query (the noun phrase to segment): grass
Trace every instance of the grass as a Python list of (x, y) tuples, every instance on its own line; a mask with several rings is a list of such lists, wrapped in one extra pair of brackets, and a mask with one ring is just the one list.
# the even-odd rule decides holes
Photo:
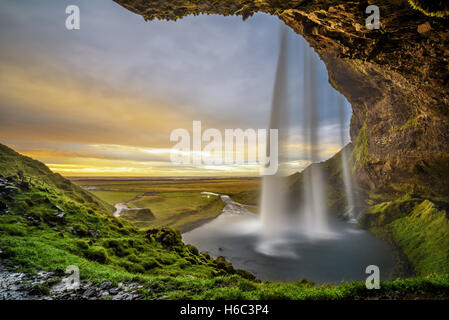
[[(18, 187), (17, 194), (10, 196), (2, 196), (1, 201), (9, 210), (0, 214), (0, 237), (1, 259), (6, 258), (25, 272), (34, 273), (43, 270), (63, 273), (67, 265), (79, 266), (81, 279), (98, 283), (109, 280), (115, 285), (120, 282), (137, 281), (145, 285), (140, 291), (145, 299), (153, 299), (165, 295), (172, 299), (361, 299), (397, 297), (413, 299), (420, 296), (440, 298), (449, 296), (449, 274), (430, 273), (416, 278), (382, 282), (380, 290), (367, 290), (363, 282), (353, 282), (336, 285), (315, 285), (309, 281), (290, 283), (259, 281), (246, 271), (234, 269), (223, 257), (213, 258), (207, 253), (200, 253), (197, 248), (182, 243), (180, 232), (167, 228), (157, 228), (144, 231), (138, 229), (125, 220), (114, 217), (103, 202), (59, 176), (55, 177), (49, 170), (36, 170), (44, 165), (21, 156), (10, 149), (0, 145), (0, 175), (9, 179), (10, 183)], [(439, 247), (418, 247), (417, 255), (438, 248), (442, 253), (447, 246), (447, 234), (437, 230), (442, 221), (442, 212), (425, 203), (415, 208), (411, 232), (407, 232), (402, 238), (406, 245), (414, 238), (413, 234), (423, 227), (426, 236), (435, 240), (433, 244), (441, 243)], [(26, 184), (3, 159), (7, 159), (25, 171)], [(54, 221), (55, 211), (64, 211), (65, 217)], [(92, 202), (85, 201), (90, 195)], [(405, 228), (398, 224), (400, 231)], [(432, 258), (439, 263), (444, 261)]]
[(242, 191), (236, 194), (231, 194), (231, 198), (235, 201), (249, 206), (249, 208), (253, 208), (250, 210), (255, 210), (254, 206), (257, 206), (256, 207), (260, 205), (260, 197), (261, 187), (258, 185), (253, 189), (245, 191)]
[(98, 190), (92, 190), (90, 192), (99, 198), (111, 205), (115, 205), (115, 204), (128, 201), (133, 199), (137, 196), (141, 194), (140, 192), (132, 191), (120, 191)]
[(193, 211), (199, 207), (209, 203), (219, 197), (206, 195), (194, 192), (170, 192), (166, 193), (160, 193), (153, 195), (145, 196), (138, 200), (134, 201), (128, 203), (129, 207), (134, 208), (150, 208), (156, 216), (157, 218), (164, 219), (172, 215), (182, 213), (186, 211)]
[(145, 193), (148, 192), (196, 192), (200, 193), (205, 191), (214, 193), (225, 194), (232, 196), (250, 190), (258, 190), (260, 187), (260, 178), (232, 178), (226, 179), (222, 179), (203, 179), (181, 180), (136, 180), (132, 181), (126, 180), (117, 180), (113, 181), (107, 180), (74, 180), (73, 182), (78, 185), (87, 186), (94, 186), (102, 190), (110, 190)]
[(367, 228), (379, 236), (389, 240), (399, 247), (413, 264), (415, 273), (420, 276), (435, 274), (449, 273), (449, 223), (446, 210), (441, 207), (448, 208), (449, 202), (425, 200), (416, 195), (406, 195), (397, 199), (376, 204), (368, 207), (359, 221), (360, 226)]
[(449, 224), (446, 211), (438, 209), (435, 204), (428, 200), (425, 200), (414, 208), (411, 214), (396, 220), (391, 225), (391, 229), (397, 244), (403, 248), (405, 253), (414, 264), (416, 273), (420, 275), (434, 273), (449, 273)]

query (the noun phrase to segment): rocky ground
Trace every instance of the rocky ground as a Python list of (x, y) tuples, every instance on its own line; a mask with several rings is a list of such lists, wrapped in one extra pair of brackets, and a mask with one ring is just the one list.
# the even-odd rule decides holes
[(142, 299), (138, 289), (144, 289), (143, 285), (135, 282), (125, 283), (121, 283), (117, 286), (113, 286), (112, 283), (107, 281), (100, 284), (94, 284), (90, 282), (81, 282), (78, 289), (71, 289), (65, 284), (63, 276), (50, 272), (41, 271), (34, 275), (30, 275), (19, 271), (13, 267), (9, 267), (10, 261), (4, 259), (0, 261), (0, 300), (101, 300), (137, 300)]
[[(31, 178), (26, 179), (23, 177), (23, 173), (19, 172), (20, 181), (16, 181), (10, 178), (6, 178), (0, 177), (0, 215), (6, 215), (10, 213), (10, 209), (6, 203), (2, 199), (10, 201), (13, 201), (15, 195), (21, 191), (19, 190), (28, 190), (31, 184)], [(53, 205), (53, 214), (46, 217), (44, 221), (32, 215), (24, 214), (22, 215), (28, 222), (29, 226), (38, 226), (42, 223), (45, 223), (53, 229), (54, 231), (64, 233), (69, 232), (75, 235), (83, 235), (81, 230), (68, 226), (67, 228), (62, 227), (66, 224), (66, 214), (62, 208), (57, 205)], [(88, 230), (89, 235), (94, 238), (98, 236), (98, 231), (93, 229)], [(33, 205), (30, 201), (28, 204)]]
[[(66, 281), (68, 276), (62, 269), (59, 273), (43, 271), (32, 274), (24, 273), (8, 259), (3, 255), (2, 248), (0, 248), (0, 300), (136, 300), (143, 299), (143, 295), (150, 290), (140, 283), (135, 282), (119, 283), (116, 287), (110, 281), (105, 281), (101, 283), (96, 283), (81, 281), (78, 288), (74, 289), (69, 286)], [(15, 181), (11, 179), (0, 177), (0, 216), (11, 214), (11, 209), (8, 205), (8, 201), (13, 201), (14, 197), (23, 189), (28, 190), (32, 182), (30, 179), (24, 177), (22, 172), (19, 172), (19, 181)], [(22, 215), (27, 221), (30, 226), (37, 226), (44, 223), (51, 227), (53, 230), (62, 234), (68, 232), (78, 236), (79, 231), (75, 228), (70, 227), (65, 227), (66, 223), (66, 213), (61, 207), (54, 205), (53, 207), (54, 213), (43, 219), (27, 214)], [(91, 229), (88, 234), (94, 238), (98, 236), (98, 230)], [(165, 295), (160, 295), (155, 299), (165, 299)]]

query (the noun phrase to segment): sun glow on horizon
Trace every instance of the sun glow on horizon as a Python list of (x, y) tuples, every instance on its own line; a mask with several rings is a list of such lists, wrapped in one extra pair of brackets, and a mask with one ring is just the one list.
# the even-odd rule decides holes
[[(251, 163), (239, 164), (227, 164), (215, 165), (211, 164), (185, 165), (171, 163), (169, 159), (171, 149), (152, 149), (113, 145), (114, 152), (110, 154), (111, 145), (96, 145), (93, 150), (88, 144), (85, 149), (75, 152), (58, 150), (54, 152), (50, 150), (38, 151), (18, 150), (23, 154), (41, 161), (47, 165), (53, 172), (70, 177), (185, 177), (230, 176), (234, 177), (238, 176), (247, 177), (259, 176), (260, 165)], [(312, 162), (305, 160), (289, 160), (285, 164), (289, 174), (301, 171)], [(320, 151), (328, 157), (339, 151), (331, 144), (328, 150), (324, 149)], [(90, 151), (95, 150), (95, 154)]]

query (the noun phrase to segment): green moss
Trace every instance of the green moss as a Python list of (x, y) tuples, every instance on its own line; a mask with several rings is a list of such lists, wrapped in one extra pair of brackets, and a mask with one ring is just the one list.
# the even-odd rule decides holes
[(0, 233), (5, 233), (11, 236), (25, 236), (27, 232), (27, 230), (25, 226), (17, 224), (0, 224)]
[(425, 200), (414, 208), (411, 214), (400, 219), (395, 220), (390, 226), (395, 241), (404, 251), (407, 256), (414, 264), (416, 273), (420, 275), (424, 275), (432, 273), (449, 273), (449, 222), (446, 211), (438, 209), (435, 204), (430, 201)]
[(418, 125), (418, 121), (419, 117), (417, 115), (416, 117), (410, 118), (407, 122), (400, 126), (392, 128), (394, 129), (392, 130), (401, 131), (406, 130), (406, 129), (417, 126)]
[(410, 5), (415, 9), (420, 11), (428, 16), (439, 17), (441, 18), (449, 16), (449, 4), (447, 1), (443, 0), (409, 0)]
[(419, 199), (411, 199), (407, 197), (403, 197), (405, 198), (385, 202), (371, 206), (365, 209), (363, 214), (359, 220), (359, 225), (365, 228), (373, 228), (384, 227), (395, 220), (405, 216), (409, 214), (413, 209), (420, 201)]
[(85, 255), (87, 259), (94, 261), (96, 261), (103, 264), (107, 262), (108, 260), (108, 256), (105, 249), (102, 247), (96, 246), (94, 247), (89, 248), (85, 251)]
[(142, 274), (145, 272), (145, 268), (141, 265), (136, 263), (134, 263), (127, 261), (123, 261), (120, 263), (120, 267), (121, 266), (131, 273), (137, 273)]
[(366, 129), (366, 124), (364, 124), (361, 129), (360, 129), (355, 143), (353, 149), (352, 158), (355, 165), (355, 166), (359, 168), (370, 162), (371, 160), (369, 153), (367, 136)]
[[(368, 229), (377, 235), (391, 241), (402, 250), (413, 265), (415, 273), (422, 276), (434, 273), (449, 273), (449, 221), (446, 211), (442, 209), (438, 209), (434, 202), (406, 195), (399, 199), (389, 201), (374, 205), (367, 208), (359, 220), (360, 226)], [(448, 207), (447, 202), (443, 206)]]
[(48, 285), (49, 284), (43, 284), (34, 286), (31, 291), (34, 295), (41, 295), (46, 296), (50, 295), (51, 291)]

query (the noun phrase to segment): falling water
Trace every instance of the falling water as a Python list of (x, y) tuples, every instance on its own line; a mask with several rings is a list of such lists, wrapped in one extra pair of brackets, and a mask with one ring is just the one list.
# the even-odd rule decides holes
[(355, 212), (355, 205), (352, 178), (349, 168), (349, 158), (347, 152), (347, 148), (344, 148), (345, 144), (344, 109), (345, 103), (343, 97), (340, 95), (338, 95), (338, 105), (340, 125), (340, 143), (342, 147), (341, 156), (342, 165), (343, 171), (343, 178), (347, 203), (347, 210), (345, 215), (348, 219), (348, 221), (353, 223), (357, 222)]
[[(286, 27), (282, 27), (280, 48), (275, 79), (269, 128), (278, 130), (279, 169), (277, 174), (264, 177), (263, 181), (260, 217), (250, 213), (243, 214), (240, 205), (237, 214), (233, 214), (235, 209), (229, 208), (215, 220), (183, 235), (183, 240), (211, 253), (215, 256), (225, 255), (236, 267), (251, 271), (260, 279), (279, 281), (296, 281), (301, 278), (307, 278), (317, 283), (330, 282), (338, 283), (342, 280), (365, 280), (364, 266), (374, 263), (380, 266), (384, 273), (388, 275), (394, 263), (393, 256), (386, 245), (371, 235), (331, 216), (327, 216), (323, 175), (317, 162), (321, 160), (319, 147), (322, 142), (318, 131), (320, 126), (318, 105), (323, 106), (321, 98), (326, 96), (331, 87), (318, 86), (318, 58), (307, 44), (298, 38), (302, 50), (293, 51)], [(293, 180), (287, 176), (290, 163), (289, 146), (301, 141), (305, 146), (302, 151), (294, 145), (293, 160), (306, 159), (314, 163), (302, 172), (303, 189), (302, 194), (292, 195), (301, 200), (299, 206), (295, 206), (288, 183)], [(348, 167), (344, 167), (345, 185), (351, 191)], [(287, 135), (288, 129), (295, 130), (299, 125), (302, 130), (300, 136)], [(302, 121), (293, 126), (288, 122), (300, 117)], [(293, 138), (293, 144), (286, 140), (287, 136)], [(272, 146), (267, 145), (268, 153)], [(353, 197), (347, 200), (351, 204)], [(353, 194), (347, 191), (350, 198)], [(298, 156), (298, 151), (304, 152)]]
[[(286, 255), (290, 254), (285, 246), (290, 232), (294, 233), (301, 232), (310, 237), (314, 238), (329, 234), (329, 229), (327, 221), (325, 194), (321, 168), (317, 165), (311, 165), (304, 172), (304, 190), (303, 199), (299, 214), (299, 219), (301, 223), (301, 228), (295, 228), (293, 222), (298, 220), (298, 213), (294, 217), (288, 212), (287, 203), (287, 181), (284, 170), (285, 156), (282, 151), (286, 145), (288, 126), (288, 72), (287, 68), (288, 58), (288, 40), (287, 29), (284, 25), (281, 31), (281, 40), (274, 88), (270, 121), (270, 129), (278, 129), (279, 137), (279, 169), (277, 174), (264, 177), (262, 189), (261, 212), (262, 232), (259, 250), (267, 254)], [(318, 110), (316, 82), (316, 57), (309, 53), (310, 49), (303, 46), (303, 67), (302, 72), (303, 80), (302, 101), (300, 106), (303, 117), (303, 138), (305, 146), (305, 152), (304, 157), (315, 163), (319, 161), (318, 147), (320, 142), (318, 132), (319, 127), (318, 118)]]
[(327, 219), (325, 193), (321, 169), (316, 163), (319, 161), (318, 147), (320, 142), (318, 132), (319, 127), (318, 118), (318, 111), (316, 81), (316, 76), (317, 72), (316, 65), (316, 57), (310, 53), (310, 50), (303, 45), (303, 66), (302, 70), (303, 78), (303, 86), (301, 110), (303, 117), (302, 125), (304, 141), (304, 157), (313, 163), (303, 172), (304, 180), (304, 185), (303, 204), (300, 209), (300, 213), (303, 217), (302, 222), (302, 226), (306, 234), (311, 237), (317, 237), (329, 234), (329, 229)]
[[(283, 249), (281, 244), (285, 236), (289, 218), (287, 212), (287, 190), (285, 173), (283, 169), (284, 158), (283, 153), (279, 151), (279, 157), (278, 161), (279, 165), (277, 173), (274, 175), (265, 176), (263, 180), (261, 206), (261, 217), (262, 227), (261, 242), (258, 250), (264, 253), (269, 254), (283, 255)], [(278, 148), (281, 151), (286, 142), (287, 136), (288, 98), (287, 87), (287, 47), (288, 31), (286, 27), (282, 25), (281, 30), (281, 39), (273, 95), (269, 129), (278, 129)], [(267, 151), (271, 149), (268, 143)], [(289, 254), (284, 252), (287, 256)]]

